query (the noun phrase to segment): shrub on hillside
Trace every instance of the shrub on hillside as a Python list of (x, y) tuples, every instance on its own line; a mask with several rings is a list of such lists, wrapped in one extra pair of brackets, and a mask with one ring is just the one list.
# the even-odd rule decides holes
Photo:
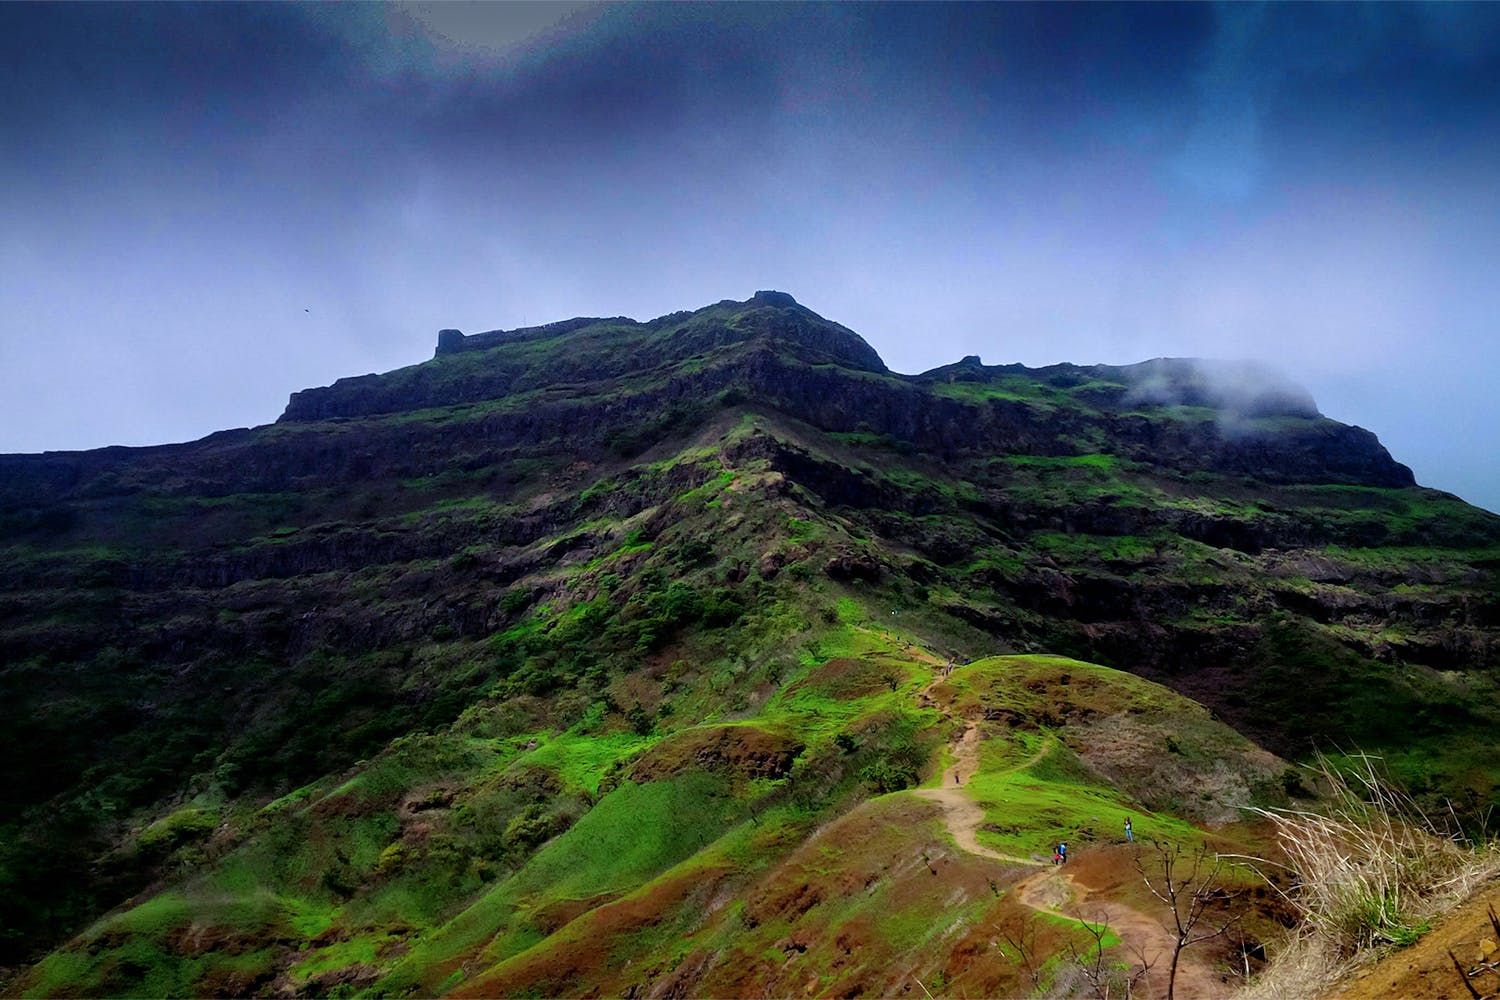
[(185, 844), (204, 838), (211, 834), (217, 826), (217, 816), (213, 811), (199, 808), (186, 808), (177, 811), (151, 824), (136, 839), (136, 849), (145, 854), (164, 855)]

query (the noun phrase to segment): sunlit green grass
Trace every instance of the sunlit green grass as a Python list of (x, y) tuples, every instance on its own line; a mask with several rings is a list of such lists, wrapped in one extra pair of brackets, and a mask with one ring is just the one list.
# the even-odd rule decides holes
[(534, 944), (541, 936), (527, 915), (550, 900), (584, 899), (631, 890), (712, 843), (730, 826), (749, 817), (746, 805), (734, 799), (725, 780), (704, 772), (690, 772), (666, 781), (643, 784), (627, 783), (606, 795), (575, 826), (542, 847), (523, 868), (494, 887), (414, 949), (381, 989), (422, 982), (429, 990), (437, 985), (426, 972), (482, 945), (487, 959), (498, 962)]
[[(1123, 841), (1123, 823), (1129, 817), (1139, 838), (1185, 843), (1201, 841), (1201, 832), (1188, 823), (1166, 815), (1150, 813), (1111, 787), (1082, 780), (1061, 780), (1054, 776), (1042, 777), (1035, 773), (1048, 767), (1045, 755), (1033, 766), (1016, 768), (1017, 749), (995, 739), (981, 744), (979, 771), (967, 782), (969, 793), (985, 812), (986, 826), (975, 833), (978, 842), (999, 852), (1024, 857), (1035, 855), (1050, 857), (1052, 847), (1062, 840), (1077, 848), (1091, 843)], [(1048, 747), (1048, 754), (1071, 754), (1064, 746)], [(991, 823), (1000, 830), (987, 829)]]

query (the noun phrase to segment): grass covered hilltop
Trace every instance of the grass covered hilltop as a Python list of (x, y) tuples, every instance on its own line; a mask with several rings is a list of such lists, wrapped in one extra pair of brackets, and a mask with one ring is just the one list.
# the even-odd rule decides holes
[[(469, 337), (445, 330), (432, 361), (295, 394), (278, 423), (164, 447), (0, 457), (0, 740), (0, 990), (7, 995), (1011, 995), (1123, 988), (1142, 953), (1159, 957), (1133, 984), (1138, 995), (1166, 993), (1173, 943), (1137, 863), (1159, 880), (1161, 851), (1278, 858), (1274, 824), (1251, 809), (1324, 808), (1332, 792), (1297, 766), (1317, 752), (1367, 752), (1424, 807), (1444, 803), (1472, 838), (1493, 834), (1500, 727), (1500, 519), (1414, 482), (1368, 432), (1324, 418), (1306, 393), (1255, 367), (1159, 359), (1135, 366), (985, 366), (975, 357), (916, 376), (893, 374), (858, 336), (774, 291), (652, 320), (588, 319)], [(1180, 953), (1177, 995), (1224, 995), (1278, 949), (1298, 911), (1240, 861), (1221, 870), (1207, 919), (1238, 917), (1226, 933)], [(1425, 918), (1403, 895), (1389, 925), (1420, 939)], [(1071, 846), (1068, 866), (1047, 864), (1058, 840)]]

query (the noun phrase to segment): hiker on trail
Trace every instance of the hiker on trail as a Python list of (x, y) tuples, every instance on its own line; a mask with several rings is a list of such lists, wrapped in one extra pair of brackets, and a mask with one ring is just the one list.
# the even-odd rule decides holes
[(1124, 831), (1128, 843), (1133, 843), (1133, 833), (1131, 821), (1128, 817), (1124, 820)]
[(1059, 863), (1066, 863), (1067, 857), (1067, 844), (1064, 842), (1060, 842), (1058, 846), (1057, 852), (1060, 860)]
[(1053, 860), (1054, 865), (1060, 865), (1063, 861), (1063, 848), (1061, 844), (1054, 847)]

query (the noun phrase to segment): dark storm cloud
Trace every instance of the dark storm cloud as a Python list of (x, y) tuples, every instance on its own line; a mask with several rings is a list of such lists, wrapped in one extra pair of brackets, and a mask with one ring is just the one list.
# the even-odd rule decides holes
[[(578, 20), (588, 29), (553, 38), (545, 48), (487, 63), (446, 59), (408, 11), (364, 5), (72, 5), (0, 7), (6, 103), (0, 113), (13, 157), (77, 156), (121, 128), (187, 154), (198, 144), (272, 133), (311, 110), (333, 132), (358, 127), (360, 141), (381, 139), (428, 153), (428, 141), (462, 155), (559, 156), (572, 162), (602, 147), (719, 124), (728, 129), (822, 106), (852, 116), (849, 126), (914, 114), (930, 129), (1000, 123), (1028, 143), (1094, 142), (1088, 129), (1106, 120), (1120, 127), (1113, 139), (1179, 142), (1187, 161), (1203, 146), (1249, 154), (1272, 114), (1293, 126), (1318, 124), (1372, 143), (1494, 113), (1496, 8), (1294, 5), (1281, 7), (1135, 4), (1079, 9), (1065, 5), (687, 6), (607, 7)], [(984, 142), (982, 134), (949, 137)]]
[(348, 79), (348, 57), (340, 39), (301, 14), (281, 5), (78, 4), (0, 5), (0, 76), (7, 98), (0, 110), (6, 135), (22, 141), (9, 146), (11, 155), (38, 157), (68, 153), (67, 146), (80, 142), (86, 151), (102, 125), (144, 129), (153, 140), (190, 140), (221, 132), (272, 128), (277, 107), (302, 99), (330, 80)]
[(1200, 54), (1193, 88), (1196, 104), (1193, 127), (1175, 164), (1185, 178), (1206, 192), (1241, 198), (1252, 193), (1266, 171), (1293, 172), (1317, 165), (1362, 171), (1370, 159), (1410, 158), (1425, 147), (1451, 153), (1450, 142), (1471, 146), (1484, 133), (1482, 125), (1496, 120), (1497, 42), (1500, 38), (1500, 9), (1492, 5), (1300, 4), (1231, 4), (1214, 8), (1217, 23), (1213, 38)]
[[(775, 81), (761, 51), (742, 45), (736, 32), (689, 9), (675, 17), (648, 10), (622, 10), (599, 20), (590, 34), (564, 39), (509, 71), (478, 68), (466, 74), (441, 75), (421, 81), (421, 92), (410, 96), (418, 111), (417, 124), (427, 136), (465, 152), (528, 154), (535, 151), (581, 159), (610, 144), (667, 135), (680, 128), (708, 125), (722, 114), (733, 120), (764, 106), (774, 97)], [(509, 144), (527, 143), (518, 150)]]
[(1497, 258), (1500, 5), (1177, 4), (412, 5), (0, 5), (0, 293), (3, 450), (160, 441), (273, 418), (290, 390), (421, 358), (436, 327), (494, 328), (588, 313), (647, 316), (778, 286), (865, 335), (897, 370), (922, 370), (973, 352), (992, 360), (1132, 362), (1163, 354), (1261, 358), (1311, 386), (1325, 413), (1374, 428), (1422, 478), (1500, 507), (1500, 475), (1430, 441), (1433, 412), (1487, 414), (1469, 431), (1448, 420), (1471, 454), (1493, 454), (1500, 417), (1476, 378), (1443, 378), (1445, 365), (1483, 372), (1500, 367), (1492, 263)]

